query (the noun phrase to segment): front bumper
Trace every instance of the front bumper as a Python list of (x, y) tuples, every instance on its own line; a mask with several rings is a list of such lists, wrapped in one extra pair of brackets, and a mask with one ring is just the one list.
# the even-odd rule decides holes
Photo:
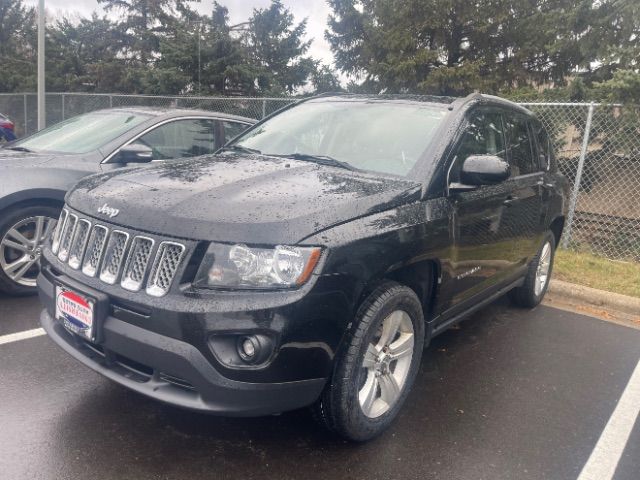
[(317, 399), (325, 384), (324, 378), (282, 383), (248, 383), (229, 380), (219, 374), (196, 348), (186, 343), (157, 334), (113, 318), (107, 318), (104, 327), (104, 345), (93, 345), (70, 333), (44, 309), (40, 317), (41, 324), (52, 340), (68, 353), (82, 363), (108, 378), (139, 393), (170, 404), (192, 410), (229, 415), (246, 416), (266, 415), (294, 409), (309, 405)]
[[(53, 278), (45, 270), (38, 278), (40, 298), (45, 307), (40, 318), (43, 327), (53, 341), (80, 362), (108, 378), (139, 393), (173, 405), (197, 411), (234, 416), (256, 416), (277, 413), (310, 405), (318, 398), (326, 382), (326, 378), (304, 378), (293, 381), (273, 381), (263, 376), (270, 368), (257, 369), (253, 374), (257, 376), (255, 381), (240, 381), (223, 375), (220, 367), (194, 345), (182, 339), (173, 337), (141, 327), (114, 316), (113, 308), (102, 320), (100, 327), (100, 340), (94, 345), (67, 331), (61, 323), (54, 319), (55, 285), (61, 283), (83, 292), (88, 288), (65, 276)], [(193, 315), (188, 314), (179, 319), (193, 321)], [(308, 360), (313, 363), (313, 356)]]

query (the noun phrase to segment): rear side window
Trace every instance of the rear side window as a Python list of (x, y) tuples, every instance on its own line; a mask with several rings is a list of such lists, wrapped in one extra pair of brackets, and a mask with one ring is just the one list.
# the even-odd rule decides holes
[(532, 144), (529, 133), (528, 120), (525, 116), (515, 114), (505, 113), (505, 121), (507, 128), (507, 134), (509, 141), (509, 161), (511, 165), (512, 176), (525, 175), (539, 170), (537, 163), (534, 159)]
[(535, 121), (532, 125), (537, 142), (540, 165), (544, 170), (549, 170), (553, 164), (553, 151), (551, 142), (545, 130), (541, 124)]

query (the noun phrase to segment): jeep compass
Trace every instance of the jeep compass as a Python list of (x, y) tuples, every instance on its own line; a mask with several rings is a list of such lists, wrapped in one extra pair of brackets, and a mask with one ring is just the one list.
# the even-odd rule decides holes
[(499, 98), (475, 94), (465, 98), (339, 95), (315, 97), (296, 103), (248, 129), (217, 154), (101, 174), (83, 179), (70, 193), (45, 254), (37, 284), (44, 307), (40, 321), (51, 338), (77, 360), (118, 383), (147, 396), (187, 409), (225, 415), (267, 415), (311, 405), (323, 426), (350, 440), (364, 441), (382, 432), (399, 412), (414, 382), (425, 346), (435, 336), (475, 310), (508, 292), (518, 306), (534, 308), (545, 295), (564, 222), (566, 181), (558, 174), (550, 140), (541, 124), (528, 110)]

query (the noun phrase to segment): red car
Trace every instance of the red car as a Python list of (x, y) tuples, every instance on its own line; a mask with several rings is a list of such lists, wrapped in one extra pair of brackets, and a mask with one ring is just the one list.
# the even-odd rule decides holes
[(9, 141), (15, 140), (14, 123), (4, 114), (0, 113), (0, 141), (4, 140)]

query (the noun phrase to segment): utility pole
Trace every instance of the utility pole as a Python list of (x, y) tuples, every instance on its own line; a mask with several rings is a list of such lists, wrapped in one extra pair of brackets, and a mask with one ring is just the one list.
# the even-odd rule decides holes
[(201, 27), (202, 23), (200, 20), (198, 23), (198, 42), (197, 46), (198, 60), (198, 95), (201, 95)]
[(37, 106), (38, 130), (45, 128), (46, 124), (45, 95), (45, 9), (44, 0), (39, 0), (38, 9), (38, 41), (37, 64)]

